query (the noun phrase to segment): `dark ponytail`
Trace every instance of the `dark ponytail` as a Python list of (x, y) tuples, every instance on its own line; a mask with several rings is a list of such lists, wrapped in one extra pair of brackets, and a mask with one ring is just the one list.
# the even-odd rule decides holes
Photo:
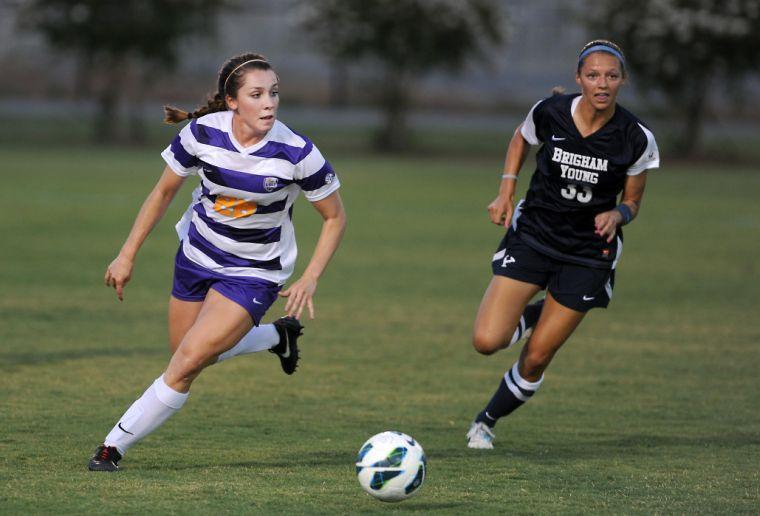
[(189, 112), (184, 111), (176, 107), (168, 105), (163, 106), (165, 115), (164, 122), (168, 124), (176, 124), (189, 119), (198, 118), (204, 115), (215, 112), (223, 111), (227, 110), (226, 103), (219, 93), (213, 96), (209, 95), (206, 105), (198, 107), (195, 111)]
[(214, 95), (209, 94), (205, 106), (199, 106), (195, 111), (187, 112), (173, 106), (164, 105), (164, 122), (168, 124), (176, 124), (183, 121), (203, 116), (207, 114), (227, 110), (226, 96), (236, 97), (238, 90), (242, 84), (242, 78), (247, 70), (252, 69), (271, 70), (271, 66), (263, 55), (255, 53), (246, 53), (231, 58), (225, 62), (218, 74), (217, 91)]

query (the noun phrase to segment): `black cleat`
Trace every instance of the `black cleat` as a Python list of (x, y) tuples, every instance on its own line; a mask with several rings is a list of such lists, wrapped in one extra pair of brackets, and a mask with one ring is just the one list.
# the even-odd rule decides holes
[(91, 471), (104, 471), (111, 472), (119, 470), (118, 463), (122, 457), (121, 455), (115, 447), (108, 447), (104, 445), (100, 445), (96, 450), (88, 465), (88, 469)]
[(289, 375), (293, 374), (296, 370), (299, 359), (299, 351), (297, 345), (297, 340), (302, 334), (303, 327), (297, 319), (293, 317), (282, 317), (273, 323), (280, 337), (280, 342), (268, 351), (276, 354), (279, 357), (283, 371)]

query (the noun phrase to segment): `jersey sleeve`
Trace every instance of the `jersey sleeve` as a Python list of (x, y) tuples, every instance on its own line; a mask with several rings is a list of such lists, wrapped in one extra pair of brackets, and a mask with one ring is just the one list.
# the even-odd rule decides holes
[(543, 105), (545, 99), (536, 103), (531, 109), (523, 122), (520, 130), (523, 137), (530, 145), (536, 145), (540, 142), (540, 137), (536, 129), (537, 124), (540, 124), (540, 118), (543, 111)]
[(659, 168), (660, 162), (658, 146), (652, 132), (641, 124), (638, 124), (646, 138), (646, 143), (641, 145), (644, 149), (639, 156), (636, 162), (635, 162), (627, 169), (627, 175), (637, 175), (649, 169)]
[(197, 142), (192, 132), (191, 124), (195, 122), (195, 120), (190, 124), (185, 125), (171, 143), (161, 154), (162, 157), (170, 168), (179, 176), (184, 177), (197, 174), (201, 166), (200, 161), (197, 156)]
[(311, 202), (315, 202), (325, 198), (340, 188), (340, 182), (335, 172), (330, 164), (323, 156), (316, 146), (312, 146), (311, 151), (296, 166), (295, 177), (295, 181), (303, 191), (306, 198)]

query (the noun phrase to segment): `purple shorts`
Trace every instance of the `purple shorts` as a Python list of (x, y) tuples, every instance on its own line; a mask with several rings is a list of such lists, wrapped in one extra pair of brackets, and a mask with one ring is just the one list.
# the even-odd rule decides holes
[(253, 319), (254, 325), (258, 325), (266, 312), (275, 301), (281, 288), (278, 284), (263, 279), (243, 277), (234, 277), (226, 276), (210, 271), (188, 259), (184, 254), (181, 244), (175, 258), (174, 280), (172, 294), (175, 298), (186, 301), (202, 301), (206, 298), (207, 292), (211, 288), (246, 309)]

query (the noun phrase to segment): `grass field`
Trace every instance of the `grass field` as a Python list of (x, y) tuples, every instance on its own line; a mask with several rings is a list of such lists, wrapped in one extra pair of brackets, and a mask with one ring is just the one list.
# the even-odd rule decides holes
[[(341, 178), (350, 222), (344, 244), (319, 286), (316, 320), (306, 322), (302, 366), (294, 377), (283, 376), (276, 359), (266, 353), (241, 357), (208, 369), (195, 384), (188, 405), (167, 424), (129, 452), (118, 475), (86, 472), (87, 458), (125, 409), (163, 369), (168, 360), (165, 314), (176, 242), (172, 226), (189, 200), (185, 189), (144, 247), (123, 304), (102, 283), (103, 270), (123, 241), (139, 206), (163, 165), (155, 149), (107, 151), (42, 148), (2, 149), (0, 291), (0, 513), (369, 513), (373, 512), (488, 513), (703, 513), (722, 514), (757, 513), (760, 507), (760, 261), (760, 175), (757, 171), (669, 165), (651, 175), (641, 216), (626, 231), (626, 245), (610, 310), (594, 310), (552, 364), (540, 394), (497, 427), (496, 449), (490, 453), (465, 449), (464, 432), (517, 355), (514, 350), (483, 358), (471, 349), (469, 335), (475, 310), (490, 275), (490, 258), (501, 233), (487, 222), (484, 207), (494, 196), (501, 157), (496, 152), (483, 159), (390, 158), (328, 153)], [(353, 462), (359, 446), (368, 436), (386, 429), (399, 429), (419, 439), (429, 456), (428, 479), (417, 497), (392, 507), (372, 500), (356, 484)], [(295, 211), (303, 267), (313, 245), (320, 220), (302, 199)], [(278, 303), (269, 315), (279, 317), (283, 305)]]

